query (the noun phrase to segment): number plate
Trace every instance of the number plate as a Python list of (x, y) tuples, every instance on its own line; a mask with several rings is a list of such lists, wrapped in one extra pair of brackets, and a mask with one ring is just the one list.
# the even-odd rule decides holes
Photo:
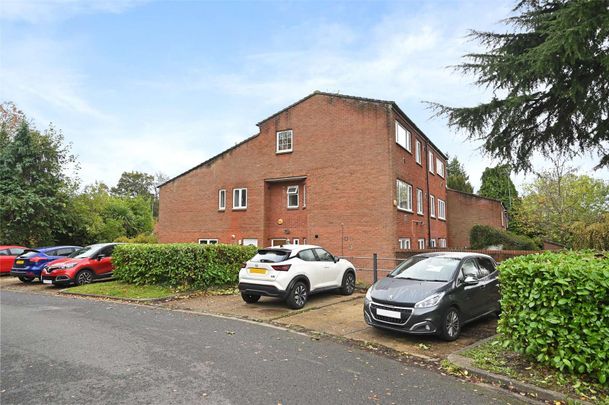
[(267, 270), (262, 268), (249, 268), (250, 275), (251, 274), (266, 274), (267, 272)]
[(24, 264), (24, 260), (16, 260), (16, 262), (14, 263), (19, 264)]
[(392, 311), (379, 308), (377, 308), (377, 315), (382, 316), (388, 317), (396, 319), (401, 319), (401, 313), (396, 311)]
[(43, 284), (52, 284), (52, 280), (44, 279), (43, 282)]

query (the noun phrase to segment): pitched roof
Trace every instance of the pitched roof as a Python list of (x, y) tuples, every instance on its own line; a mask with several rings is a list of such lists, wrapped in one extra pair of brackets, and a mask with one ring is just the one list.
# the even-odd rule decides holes
[[(445, 159), (449, 159), (425, 134), (399, 107), (396, 102), (392, 101), (374, 99), (326, 92), (314, 91), (314, 92), (301, 99), (257, 123), (258, 126), (314, 96), (320, 95), (330, 97), (335, 97), (345, 99), (382, 104), (388, 105), (397, 112), (414, 128), (418, 131), (418, 133)], [(258, 133), (231, 147), (190, 169), (158, 185), (157, 189), (203, 166), (210, 164), (225, 154), (235, 149), (258, 136)]]
[(447, 187), (447, 191), (450, 191), (477, 198), (484, 199), (500, 203), (503, 207), (505, 210), (505, 206), (504, 206), (502, 201), (494, 198), (482, 196), (477, 194), (466, 192), (459, 190), (453, 189), (449, 187)]

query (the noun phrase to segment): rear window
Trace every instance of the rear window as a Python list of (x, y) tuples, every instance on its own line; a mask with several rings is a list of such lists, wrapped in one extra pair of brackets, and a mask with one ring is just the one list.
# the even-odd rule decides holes
[(291, 251), (287, 250), (268, 249), (266, 250), (259, 250), (257, 254), (250, 260), (254, 262), (265, 263), (276, 263), (284, 261), (289, 257)]
[(27, 251), (23, 254), (19, 256), (21, 258), (28, 259), (36, 256), (39, 255), (40, 252), (32, 250), (28, 251)]

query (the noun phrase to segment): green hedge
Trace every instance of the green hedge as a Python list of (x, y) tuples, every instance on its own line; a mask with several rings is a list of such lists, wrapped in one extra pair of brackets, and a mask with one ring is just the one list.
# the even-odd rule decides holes
[(114, 276), (119, 280), (140, 285), (163, 285), (173, 287), (198, 289), (219, 285), (235, 284), (238, 280), (238, 273), (243, 263), (253, 257), (256, 252), (256, 248), (251, 246), (226, 245), (174, 244), (127, 244), (117, 246), (113, 252)]
[(565, 371), (590, 375), (604, 384), (609, 377), (609, 256), (596, 256), (591, 252), (581, 252), (545, 253), (517, 257), (502, 262), (499, 268), (500, 276), (502, 312), (497, 329), (503, 336), (505, 346), (527, 354), (540, 362)]
[(493, 245), (503, 245), (503, 248), (509, 250), (536, 250), (540, 248), (531, 238), (521, 235), (516, 234), (484, 225), (474, 225), (470, 231), (470, 247), (473, 249), (483, 249)]

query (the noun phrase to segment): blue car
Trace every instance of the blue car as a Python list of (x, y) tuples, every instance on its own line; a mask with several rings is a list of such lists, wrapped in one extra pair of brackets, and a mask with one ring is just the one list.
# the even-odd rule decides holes
[(18, 277), (23, 283), (30, 283), (36, 278), (41, 279), (41, 273), (46, 264), (50, 262), (70, 255), (81, 248), (80, 246), (56, 246), (52, 247), (44, 247), (33, 249), (28, 249), (22, 254), (15, 259), (10, 274)]

